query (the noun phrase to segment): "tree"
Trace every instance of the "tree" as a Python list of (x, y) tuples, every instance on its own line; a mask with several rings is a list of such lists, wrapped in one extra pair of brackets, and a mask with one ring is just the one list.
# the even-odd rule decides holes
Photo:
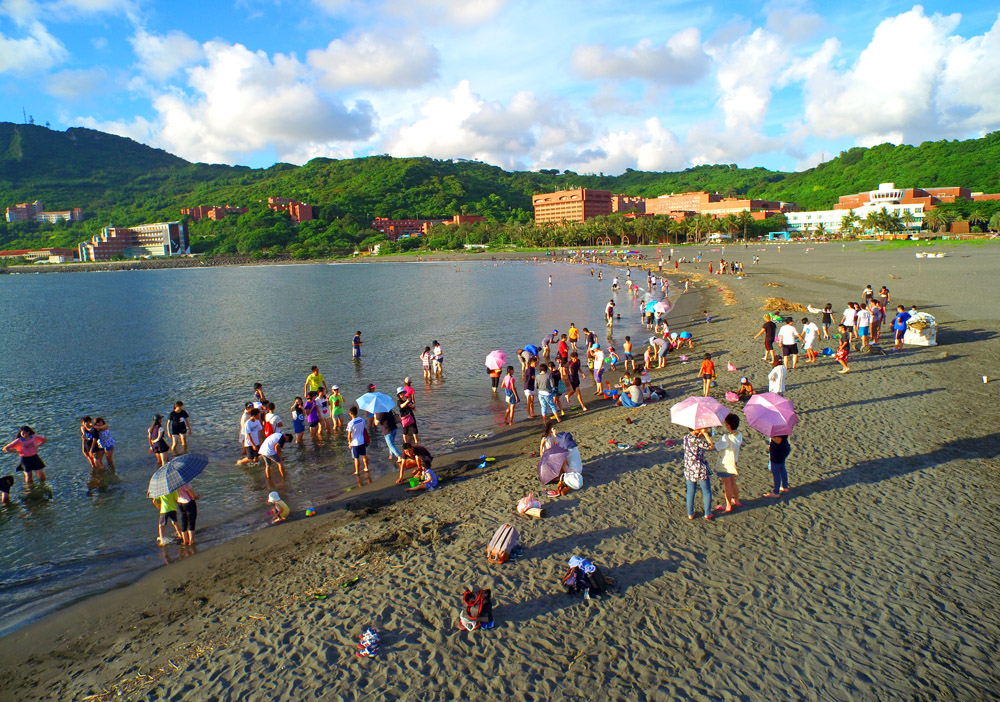
[(911, 210), (905, 209), (901, 217), (901, 220), (904, 225), (906, 230), (909, 231), (916, 219)]
[(742, 228), (743, 232), (743, 238), (744, 244), (747, 240), (748, 230), (754, 222), (754, 220), (751, 214), (748, 210), (743, 210), (736, 217), (738, 226)]
[(1000, 210), (991, 217), (988, 224), (990, 231), (995, 232), (1000, 231)]
[(741, 227), (735, 215), (731, 213), (726, 215), (721, 219), (720, 223), (727, 234), (731, 235)]
[(987, 224), (989, 218), (985, 214), (981, 208), (975, 208), (968, 217), (968, 221), (970, 225), (970, 232), (972, 225), (982, 226)]
[(842, 238), (853, 237), (855, 234), (860, 222), (860, 218), (852, 208), (850, 211), (841, 218), (840, 229)]
[(873, 233), (878, 237), (880, 233), (880, 220), (879, 213), (875, 211), (871, 211), (864, 217), (864, 226), (866, 231)]
[(829, 232), (827, 230), (825, 226), (822, 222), (817, 222), (814, 226), (813, 231), (815, 238), (822, 238), (828, 236)]

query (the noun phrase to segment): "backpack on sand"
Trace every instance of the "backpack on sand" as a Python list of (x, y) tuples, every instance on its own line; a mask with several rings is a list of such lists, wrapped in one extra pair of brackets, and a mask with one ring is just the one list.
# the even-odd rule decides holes
[(563, 586), (569, 594), (584, 592), (590, 595), (597, 595), (602, 594), (610, 588), (610, 584), (598, 567), (586, 561), (589, 572), (581, 565), (571, 565), (561, 580)]
[(488, 561), (500, 564), (507, 562), (510, 558), (512, 552), (516, 546), (519, 536), (517, 530), (509, 524), (505, 524), (497, 530), (488, 545), (487, 550)]
[(465, 591), (463, 595), (463, 607), (460, 615), (459, 628), (470, 631), (481, 628), (490, 629), (494, 627), (491, 590), (486, 590)]

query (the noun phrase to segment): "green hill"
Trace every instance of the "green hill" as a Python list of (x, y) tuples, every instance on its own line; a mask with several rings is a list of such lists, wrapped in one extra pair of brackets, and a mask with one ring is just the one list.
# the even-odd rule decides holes
[[(884, 144), (873, 148), (853, 148), (811, 170), (791, 173), (725, 165), (706, 165), (675, 172), (627, 171), (619, 176), (581, 175), (570, 172), (511, 172), (476, 161), (378, 156), (343, 160), (315, 159), (300, 167), (280, 163), (265, 169), (193, 163), (126, 138), (75, 127), (61, 133), (41, 126), (0, 123), (0, 207), (38, 199), (50, 210), (82, 206), (88, 219), (83, 224), (0, 224), (0, 249), (34, 246), (72, 246), (110, 222), (123, 225), (180, 218), (179, 208), (201, 204), (228, 204), (250, 206), (246, 215), (191, 226), (197, 250), (250, 253), (265, 249), (305, 255), (321, 255), (347, 249), (374, 232), (367, 228), (373, 216), (436, 218), (464, 212), (481, 213), (496, 222), (526, 223), (531, 221), (531, 195), (537, 192), (581, 186), (652, 197), (666, 193), (700, 190), (795, 202), (809, 209), (831, 207), (839, 195), (871, 189), (890, 180), (901, 186), (966, 186), (976, 190), (1000, 193), (1000, 131), (974, 140), (927, 142), (918, 146)], [(269, 195), (294, 198), (316, 205), (317, 221), (293, 228), (284, 216), (271, 214), (262, 203)]]

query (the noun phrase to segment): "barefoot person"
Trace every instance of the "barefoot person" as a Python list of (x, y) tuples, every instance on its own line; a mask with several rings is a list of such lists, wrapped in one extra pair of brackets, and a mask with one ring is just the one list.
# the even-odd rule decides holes
[(165, 434), (162, 424), (163, 416), (156, 413), (152, 424), (148, 430), (147, 436), (150, 447), (150, 452), (155, 454), (159, 467), (165, 465), (165, 454), (170, 450), (164, 438)]
[(26, 485), (32, 483), (35, 476), (41, 481), (46, 480), (44, 470), (45, 464), (38, 455), (37, 449), (46, 443), (47, 439), (43, 436), (35, 434), (32, 428), (28, 426), (22, 426), (17, 437), (3, 448), (3, 452), (17, 453), (21, 459), (16, 471), (24, 472)]
[(716, 374), (714, 364), (709, 353), (705, 353), (703, 361), (700, 368), (699, 375), (703, 383), (703, 394), (706, 398), (709, 395), (711, 383), (715, 378)]
[(418, 428), (414, 413), (415, 403), (413, 395), (407, 392), (406, 385), (397, 388), (397, 399), (399, 408), (400, 422), (403, 429), (403, 435), (404, 447), (407, 442), (417, 445), (419, 444)]
[(772, 320), (770, 315), (765, 315), (763, 324), (760, 330), (754, 337), (755, 340), (764, 334), (764, 341), (765, 355), (762, 360), (774, 360), (774, 354), (773, 347), (777, 330), (776, 324)]
[(159, 513), (157, 545), (165, 546), (168, 542), (164, 532), (168, 523), (172, 524), (178, 539), (184, 540), (178, 525), (177, 502), (178, 493), (175, 491), (168, 494), (152, 500), (153, 506), (157, 508)]
[(763, 496), (776, 498), (785, 493), (789, 492), (787, 472), (785, 464), (790, 451), (787, 435), (780, 435), (771, 438), (769, 445), (769, 466), (773, 479), (773, 490)]
[(108, 467), (113, 471), (115, 468), (113, 457), (116, 442), (108, 426), (102, 417), (97, 417), (94, 422), (94, 428), (98, 433), (98, 438), (99, 446), (103, 451), (108, 463)]
[(507, 406), (505, 417), (505, 425), (511, 425), (514, 423), (514, 413), (516, 406), (520, 401), (517, 391), (514, 379), (514, 369), (512, 365), (508, 365), (505, 377), (503, 378), (502, 385), (505, 395)]
[(177, 490), (176, 494), (177, 498), (177, 507), (180, 518), (180, 532), (182, 545), (190, 546), (194, 544), (194, 533), (196, 528), (197, 512), (197, 502), (199, 495), (193, 491), (190, 482)]
[(370, 485), (371, 481), (366, 451), (368, 443), (367, 429), (364, 420), (358, 417), (358, 406), (350, 406), (349, 411), (350, 419), (347, 424), (347, 430), (354, 466), (354, 474), (357, 479), (358, 487), (362, 486), (360, 471), (362, 464), (367, 481)]
[(283, 434), (277, 431), (264, 439), (260, 446), (259, 454), (264, 463), (265, 479), (271, 480), (271, 465), (274, 464), (278, 471), (280, 477), (284, 478), (285, 474), (285, 468), (282, 455), (282, 447), (293, 440), (291, 434)]
[(398, 484), (404, 481), (404, 475), (407, 470), (412, 471), (412, 477), (417, 477), (421, 471), (431, 468), (433, 457), (427, 449), (423, 446), (413, 445), (405, 441), (402, 446), (403, 450), (403, 457), (399, 462), (399, 475), (396, 483)]
[(724, 431), (721, 437), (716, 440), (714, 448), (718, 453), (718, 463), (715, 472), (720, 478), (723, 484), (725, 499), (725, 505), (716, 506), (716, 511), (730, 512), (735, 508), (741, 506), (736, 479), (738, 475), (737, 465), (740, 449), (743, 439), (742, 434), (737, 431), (739, 424), (739, 417), (734, 414), (729, 414), (724, 421)]
[(850, 337), (847, 329), (845, 325), (841, 324), (839, 328), (840, 333), (839, 346), (838, 350), (835, 355), (835, 359), (841, 364), (842, 368), (839, 373), (844, 374), (851, 371), (847, 364), (850, 348)]
[(178, 439), (179, 439), (182, 450), (187, 451), (187, 436), (192, 433), (190, 426), (189, 416), (184, 407), (184, 402), (177, 401), (168, 416), (168, 432), (171, 438), (171, 450), (175, 450)]
[(705, 458), (704, 451), (713, 448), (714, 444), (705, 429), (692, 429), (683, 439), (684, 455), (683, 464), (687, 490), (687, 511), (689, 520), (693, 520), (695, 515), (695, 498), (696, 490), (700, 487), (703, 499), (703, 512), (705, 520), (711, 520), (713, 516), (709, 466)]
[(781, 395), (785, 392), (785, 384), (787, 369), (781, 361), (775, 358), (772, 362), (772, 369), (768, 375), (768, 392), (775, 393)]
[[(581, 363), (577, 352), (571, 352), (570, 361), (568, 367), (568, 373), (569, 379), (566, 397), (567, 404), (571, 401), (573, 396), (575, 395), (582, 411), (586, 413), (587, 409), (584, 403), (580, 389), (581, 379)], [(529, 409), (531, 404), (529, 400)]]

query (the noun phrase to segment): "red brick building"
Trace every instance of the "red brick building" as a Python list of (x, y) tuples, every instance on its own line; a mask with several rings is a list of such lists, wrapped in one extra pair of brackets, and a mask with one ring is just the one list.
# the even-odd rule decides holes
[(645, 211), (652, 214), (669, 215), (676, 219), (676, 213), (695, 214), (705, 214), (717, 218), (748, 211), (754, 219), (761, 220), (778, 213), (800, 211), (802, 208), (792, 203), (744, 198), (727, 198), (715, 193), (696, 191), (651, 198), (645, 201)]
[(84, 221), (82, 208), (77, 207), (70, 210), (56, 211), (45, 211), (42, 203), (36, 200), (32, 203), (20, 203), (6, 209), (6, 220), (10, 222), (29, 221), (46, 222), (71, 221), (69, 222)]
[(268, 207), (274, 211), (279, 212), (287, 212), (293, 222), (298, 223), (313, 220), (313, 207), (304, 203), (283, 198), (268, 197)]
[(537, 194), (532, 197), (535, 223), (554, 222), (583, 222), (594, 217), (610, 215), (613, 211), (612, 194), (609, 190), (577, 189)]
[(398, 219), (377, 217), (372, 221), (371, 228), (383, 234), (391, 241), (395, 241), (402, 237), (421, 236), (426, 236), (434, 226), (441, 224), (452, 224), (447, 220), (405, 219)]
[(182, 208), (180, 213), (191, 217), (192, 221), (196, 223), (202, 219), (205, 218), (215, 221), (223, 219), (226, 215), (238, 215), (248, 212), (248, 208), (242, 207), (236, 207), (228, 205), (220, 206), (210, 206), (201, 205), (191, 208)]
[(834, 206), (834, 210), (846, 210), (859, 209), (866, 205), (880, 206), (899, 205), (922, 205), (924, 210), (933, 209), (936, 205), (953, 202), (957, 199), (966, 199), (974, 201), (1000, 200), (1000, 194), (985, 194), (981, 192), (972, 192), (969, 188), (961, 187), (913, 188), (896, 188), (894, 183), (884, 183), (879, 185), (877, 190), (842, 196)]

